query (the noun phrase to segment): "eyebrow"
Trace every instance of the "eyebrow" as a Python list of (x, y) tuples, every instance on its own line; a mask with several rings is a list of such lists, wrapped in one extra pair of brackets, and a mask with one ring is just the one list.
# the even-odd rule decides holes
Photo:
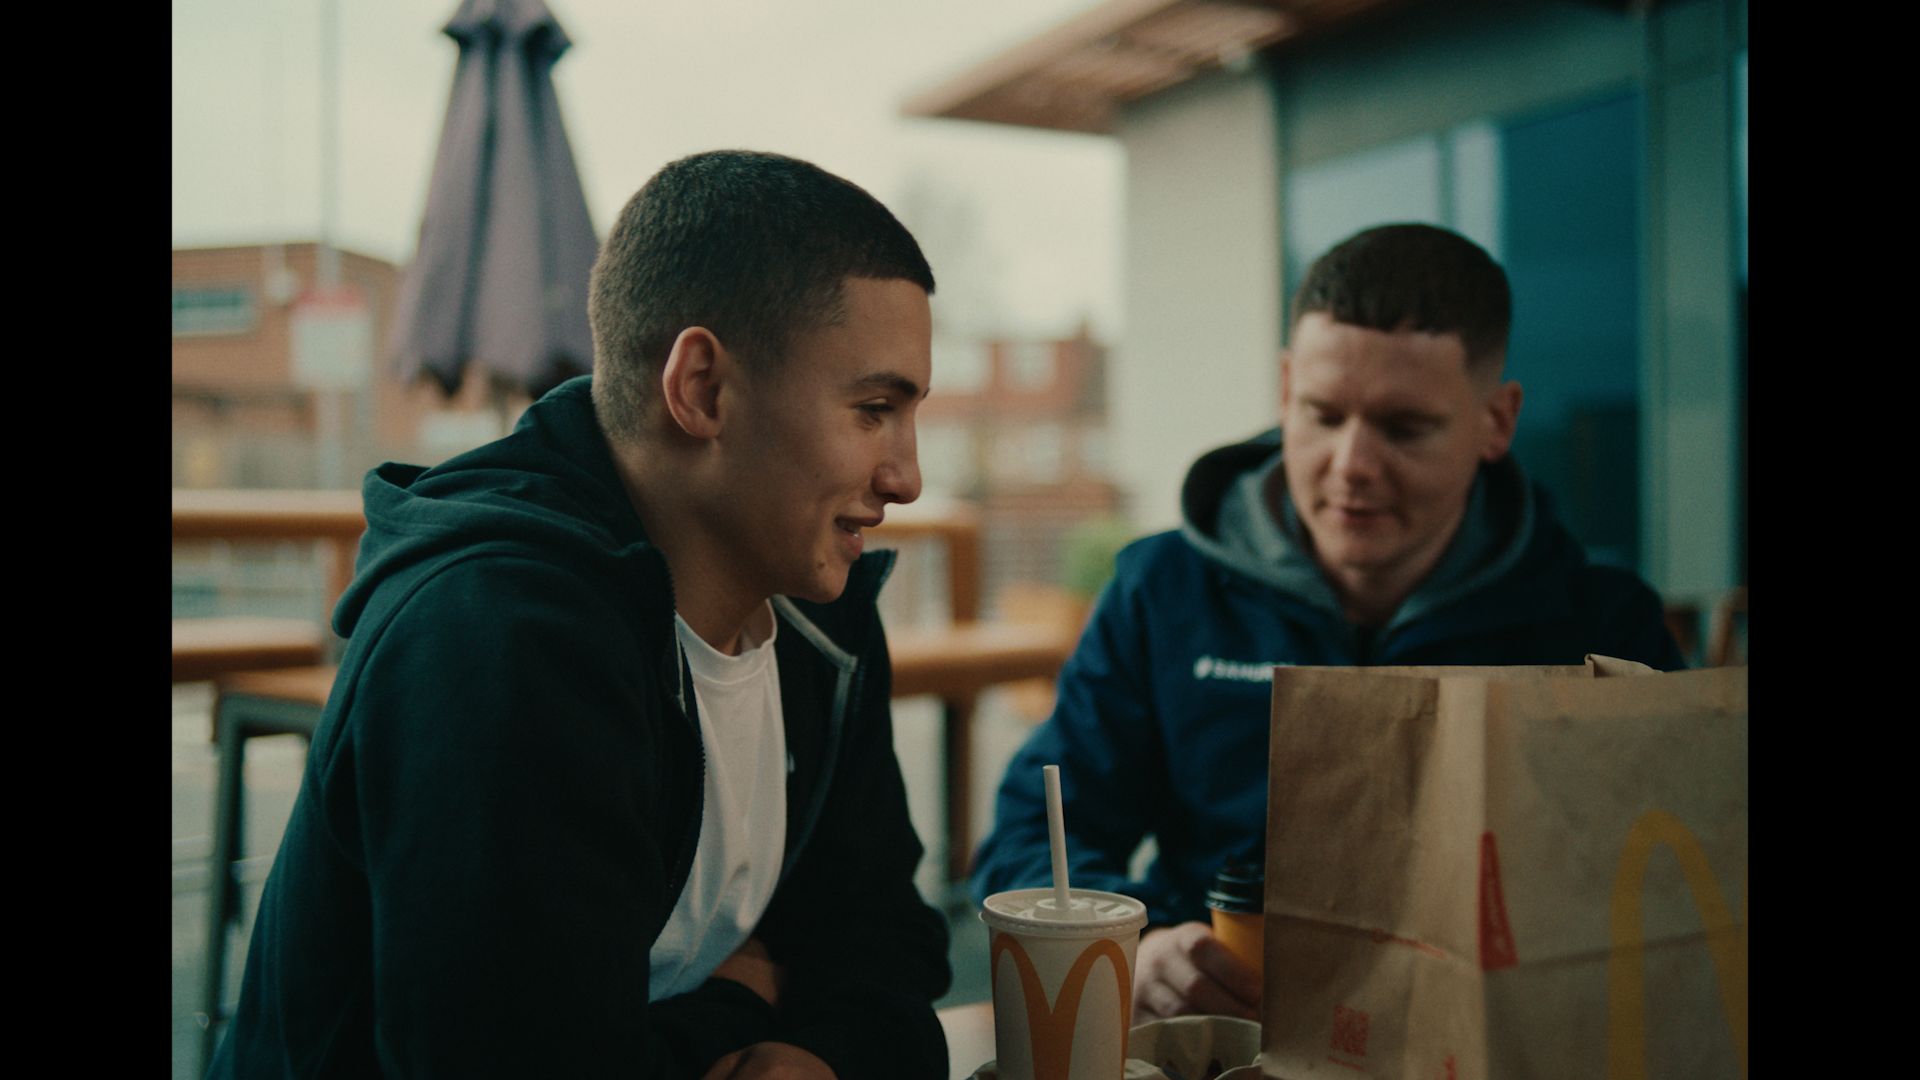
[(861, 376), (852, 382), (852, 387), (856, 390), (878, 389), (891, 391), (911, 399), (917, 399), (924, 396), (928, 391), (923, 389), (914, 381), (894, 372), (884, 371)]
[(1381, 422), (1404, 423), (1437, 424), (1445, 419), (1442, 415), (1415, 409), (1399, 409), (1384, 413), (1378, 418)]
[[(1425, 411), (1414, 407), (1395, 407), (1376, 413), (1365, 414), (1377, 422), (1401, 422), (1437, 423), (1446, 419), (1443, 414)], [(1310, 407), (1320, 410), (1336, 409), (1338, 407), (1327, 401), (1309, 396), (1303, 396), (1302, 401)]]

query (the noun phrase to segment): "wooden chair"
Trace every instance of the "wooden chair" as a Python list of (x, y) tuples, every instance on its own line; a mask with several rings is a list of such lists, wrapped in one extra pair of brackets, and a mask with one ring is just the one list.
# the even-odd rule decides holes
[(1748, 664), (1746, 633), (1748, 606), (1748, 587), (1743, 585), (1727, 592), (1714, 607), (1712, 614), (1707, 655), (1709, 666), (1744, 666)]
[(247, 740), (257, 736), (296, 734), (311, 740), (338, 669), (328, 665), (231, 673), (216, 678), (215, 722), (219, 747), (204, 970), (203, 1005), (206, 1022), (201, 1035), (201, 1067), (211, 1063), (220, 1025), (226, 1018), (224, 1001), (228, 938), (241, 907), (237, 866), (244, 848), (244, 763)]
[(1690, 600), (1668, 599), (1664, 605), (1664, 620), (1678, 647), (1683, 661), (1690, 667), (1702, 666), (1701, 636), (1701, 613), (1699, 604)]
[[(213, 850), (210, 859), (209, 918), (204, 989), (207, 1021), (202, 1036), (202, 1065), (209, 1063), (221, 1018), (228, 934), (240, 901), (236, 865), (242, 850), (244, 756), (247, 740), (256, 736), (291, 733), (310, 737), (331, 686), (334, 668), (323, 666), (337, 641), (320, 620), (245, 616), (172, 619), (172, 682), (214, 680), (216, 692), (212, 737), (219, 746)], [(174, 542), (243, 542), (310, 541), (326, 545), (330, 557), (325, 608), (329, 609), (351, 580), (358, 539), (366, 526), (358, 491), (174, 490), (172, 500), (172, 533)]]
[(1665, 621), (1679, 646), (1683, 658), (1690, 667), (1742, 666), (1747, 663), (1746, 640), (1747, 586), (1741, 585), (1716, 596), (1710, 593), (1701, 596), (1669, 598), (1665, 604)]

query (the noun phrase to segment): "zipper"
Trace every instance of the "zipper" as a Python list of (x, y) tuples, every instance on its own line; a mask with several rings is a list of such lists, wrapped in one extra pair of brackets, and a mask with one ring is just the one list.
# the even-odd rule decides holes
[(653, 557), (659, 561), (661, 576), (665, 583), (669, 610), (668, 631), (674, 643), (676, 683), (674, 698), (678, 713), (687, 725), (698, 756), (698, 767), (687, 828), (683, 832), (679, 855), (676, 859), (669, 889), (670, 905), (676, 905), (694, 862), (700, 830), (703, 824), (706, 759), (704, 741), (700, 733), (697, 716), (697, 700), (691, 710), (688, 704), (687, 685), (690, 671), (684, 648), (672, 623), (673, 613), (677, 611), (671, 571), (656, 548), (652, 550)]
[(861, 674), (858, 657), (841, 649), (798, 610), (785, 596), (775, 596), (772, 601), (793, 627), (829, 661), (836, 671), (834, 695), (829, 717), (829, 725), (819, 773), (809, 799), (802, 823), (786, 853), (780, 873), (780, 881), (784, 879), (804, 849), (823, 809), (825, 800), (830, 790), (846, 722), (846, 713), (856, 695), (856, 679)]
[(679, 896), (689, 874), (696, 853), (698, 839), (704, 816), (704, 793), (706, 762), (704, 742), (699, 730), (697, 717), (688, 709), (685, 692), (687, 665), (683, 647), (675, 633), (676, 659), (680, 674), (676, 698), (679, 713), (688, 725), (692, 735), (699, 761), (692, 802), (692, 812), (688, 816), (688, 826), (683, 832), (681, 845), (669, 891), (673, 904), (677, 906)]
[[(788, 621), (836, 670), (835, 690), (821, 768), (801, 826), (783, 861), (780, 876), (782, 881), (802, 853), (821, 814), (832, 783), (850, 708), (863, 692), (865, 673), (860, 664), (858, 654), (843, 649), (801, 613), (791, 600), (777, 595), (771, 601)], [(862, 601), (871, 607), (871, 620), (866, 633), (879, 633), (878, 593), (896, 565), (897, 552), (883, 550), (864, 557), (873, 560), (874, 578), (870, 593)]]

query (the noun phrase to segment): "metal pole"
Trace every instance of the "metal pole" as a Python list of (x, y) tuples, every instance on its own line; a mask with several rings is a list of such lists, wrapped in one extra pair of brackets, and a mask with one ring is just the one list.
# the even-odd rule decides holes
[[(333, 242), (337, 208), (338, 106), (338, 79), (337, 0), (321, 0), (320, 46), (321, 50), (321, 183), (320, 232), (316, 253), (318, 286), (323, 293), (340, 285), (340, 259)], [(344, 418), (340, 392), (332, 389), (315, 389), (314, 397), (319, 440), (316, 467), (319, 487), (338, 488), (343, 482)]]
[(321, 48), (321, 205), (318, 277), (323, 289), (339, 285), (340, 273), (338, 253), (332, 244), (337, 207), (338, 97), (338, 37), (337, 0), (321, 0), (320, 44)]

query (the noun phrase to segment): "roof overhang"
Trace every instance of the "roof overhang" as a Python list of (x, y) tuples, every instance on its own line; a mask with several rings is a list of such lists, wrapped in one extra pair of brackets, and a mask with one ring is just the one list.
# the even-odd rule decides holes
[(911, 116), (965, 119), (1094, 134), (1112, 134), (1116, 109), (1216, 69), (1242, 69), (1256, 53), (1309, 37), (1317, 32), (1404, 0), (1110, 0), (907, 101), (902, 110)]

